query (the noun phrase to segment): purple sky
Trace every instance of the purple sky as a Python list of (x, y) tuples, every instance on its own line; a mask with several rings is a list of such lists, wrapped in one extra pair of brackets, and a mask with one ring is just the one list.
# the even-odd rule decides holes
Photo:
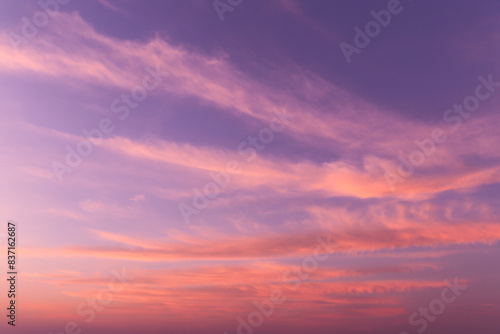
[[(237, 333), (240, 316), (254, 333), (335, 333), (356, 334), (416, 333), (497, 334), (500, 328), (500, 201), (499, 107), (500, 103), (500, 1), (383, 0), (366, 1), (278, 0), (217, 0), (218, 6), (229, 6), (221, 21), (212, 1), (71, 0), (47, 15), (35, 0), (0, 0), (0, 167), (4, 176), (0, 181), (0, 205), (3, 223), (12, 220), (18, 223), (19, 298), (17, 328), (1, 323), (2, 333), (58, 333), (77, 323), (73, 333)], [(370, 11), (389, 13), (388, 8), (399, 8), (388, 24), (346, 60), (340, 43), (356, 46), (355, 31), (375, 19)], [(254, 327), (250, 315), (278, 289), (287, 300), (273, 304), (273, 311)], [(113, 302), (99, 300), (122, 269), (133, 276), (120, 291), (111, 291)], [(419, 314), (409, 321), (420, 307), (446, 306), (432, 321)], [(444, 281), (468, 286), (451, 302), (441, 302), (453, 293)], [(83, 135), (86, 130), (98, 136), (90, 141)], [(8, 291), (4, 278), (0, 289)], [(87, 303), (99, 298), (95, 307)]]

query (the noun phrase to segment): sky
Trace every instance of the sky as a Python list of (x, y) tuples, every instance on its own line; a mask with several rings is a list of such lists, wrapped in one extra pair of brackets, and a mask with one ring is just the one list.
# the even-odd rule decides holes
[[(7, 252), (8, 221), (16, 224), (16, 297), (9, 297), (7, 254), (2, 255), (1, 333), (241, 334), (302, 334), (306, 333), (379, 334), (498, 334), (500, 327), (500, 152), (500, 116), (500, 1), (370, 0), (214, 0), (0, 0), (0, 215), (0, 246)], [(7, 308), (13, 300), (16, 307), (14, 324)]]

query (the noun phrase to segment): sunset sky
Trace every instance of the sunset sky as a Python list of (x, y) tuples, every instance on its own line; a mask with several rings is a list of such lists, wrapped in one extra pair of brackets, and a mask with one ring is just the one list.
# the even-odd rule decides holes
[[(0, 203), (1, 333), (34, 334), (66, 333), (175, 334), (333, 334), (496, 334), (500, 333), (500, 1), (449, 0), (329, 0), (70, 0), (0, 0)], [(7, 220), (17, 223), (18, 294), (16, 327), (7, 325)], [(421, 308), (431, 309), (426, 321)]]

